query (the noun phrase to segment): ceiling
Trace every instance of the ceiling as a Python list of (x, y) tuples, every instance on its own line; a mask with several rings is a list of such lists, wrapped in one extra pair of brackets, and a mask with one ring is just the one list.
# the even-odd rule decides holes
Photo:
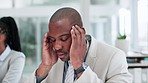
[(109, 5), (114, 4), (119, 4), (119, 1), (121, 0), (91, 0), (91, 3), (94, 4), (104, 5), (108, 5), (111, 4)]
[(96, 5), (120, 5), (121, 7), (128, 8), (130, 3), (130, 0), (90, 0), (91, 4)]

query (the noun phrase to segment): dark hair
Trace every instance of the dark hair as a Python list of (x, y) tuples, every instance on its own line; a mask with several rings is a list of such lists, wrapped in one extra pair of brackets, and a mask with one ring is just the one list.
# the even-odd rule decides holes
[(64, 18), (67, 18), (71, 23), (72, 24), (77, 25), (81, 27), (83, 26), (82, 20), (80, 15), (78, 11), (73, 8), (67, 7), (63, 7), (65, 8), (61, 8), (58, 10), (51, 16), (50, 21), (51, 22), (55, 22), (60, 20)]
[(15, 20), (11, 17), (2, 17), (0, 20), (0, 33), (5, 34), (6, 35), (6, 39), (5, 44), (8, 44), (12, 50), (19, 51), (21, 52), (21, 48), (19, 35), (17, 26)]

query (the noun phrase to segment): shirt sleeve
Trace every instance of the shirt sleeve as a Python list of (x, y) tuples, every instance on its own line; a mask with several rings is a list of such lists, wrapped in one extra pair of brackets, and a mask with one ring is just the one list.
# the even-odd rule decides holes
[(46, 74), (46, 76), (41, 78), (37, 76), (36, 77), (36, 83), (41, 83), (43, 79), (44, 80), (47, 76)]
[(89, 66), (82, 74), (74, 83), (128, 83), (132, 83), (132, 75), (128, 72), (128, 68), (127, 68), (128, 66), (126, 60), (125, 54), (122, 52), (117, 52), (112, 58), (110, 64), (109, 69), (108, 67), (108, 72), (106, 74), (106, 78), (105, 82), (102, 82), (104, 81), (100, 79), (95, 72), (94, 73)]
[(75, 83), (103, 83), (91, 69), (89, 66), (87, 68), (83, 73), (78, 79), (73, 82)]
[(20, 53), (22, 54), (13, 57), (10, 61), (9, 66), (10, 64), (8, 71), (5, 76), (3, 80), (2, 79), (2, 83), (19, 83), (19, 82), (21, 78), (22, 74), (25, 62), (25, 57), (23, 53)]

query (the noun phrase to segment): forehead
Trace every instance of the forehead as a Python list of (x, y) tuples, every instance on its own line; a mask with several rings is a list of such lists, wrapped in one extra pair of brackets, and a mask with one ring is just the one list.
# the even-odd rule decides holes
[(49, 31), (48, 36), (57, 37), (58, 37), (64, 34), (70, 34), (70, 31), (72, 27), (72, 24), (69, 23), (71, 22), (67, 19), (62, 19), (60, 20), (59, 20), (55, 22), (50, 22), (48, 27)]

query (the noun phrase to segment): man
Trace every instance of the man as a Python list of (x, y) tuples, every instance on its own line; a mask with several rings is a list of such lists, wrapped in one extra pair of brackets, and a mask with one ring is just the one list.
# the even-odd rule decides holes
[[(38, 83), (42, 81), (42, 82), (49, 83), (73, 83), (71, 82), (78, 83), (131, 83), (132, 81), (131, 76), (128, 71), (128, 66), (126, 60), (125, 54), (120, 50), (105, 44), (96, 41), (92, 36), (88, 35), (86, 35), (85, 30), (83, 27), (83, 25), (80, 14), (75, 10), (75, 9), (66, 7), (58, 10), (53, 14), (49, 22), (49, 32), (46, 33), (44, 37), (42, 49), (42, 61), (35, 73), (35, 74), (32, 79), (31, 83), (33, 82), (37, 82)], [(72, 74), (69, 74), (70, 70), (70, 67), (74, 69), (71, 70)]]

